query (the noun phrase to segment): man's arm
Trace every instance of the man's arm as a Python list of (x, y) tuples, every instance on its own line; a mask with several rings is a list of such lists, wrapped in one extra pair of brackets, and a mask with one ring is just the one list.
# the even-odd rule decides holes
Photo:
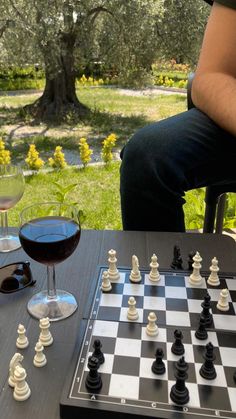
[(236, 136), (236, 9), (226, 7), (214, 2), (205, 33), (202, 48), (192, 88), (192, 99), (196, 107), (197, 107), (205, 113), (220, 126), (231, 133)]

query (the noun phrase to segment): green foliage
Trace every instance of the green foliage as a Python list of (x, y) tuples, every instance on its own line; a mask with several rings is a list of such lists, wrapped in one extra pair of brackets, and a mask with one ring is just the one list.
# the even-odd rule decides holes
[(0, 165), (10, 164), (11, 162), (11, 160), (10, 151), (5, 149), (5, 144), (2, 138), (0, 136)]
[(78, 183), (75, 183), (64, 186), (62, 184), (53, 181), (52, 183), (56, 188), (56, 192), (54, 192), (54, 193), (56, 200), (62, 204), (70, 204), (77, 208), (77, 213), (80, 224), (81, 225), (83, 224), (86, 218), (85, 214), (83, 210), (79, 209), (76, 207), (78, 206), (78, 202), (71, 202), (68, 198), (68, 194), (74, 190), (78, 185)]

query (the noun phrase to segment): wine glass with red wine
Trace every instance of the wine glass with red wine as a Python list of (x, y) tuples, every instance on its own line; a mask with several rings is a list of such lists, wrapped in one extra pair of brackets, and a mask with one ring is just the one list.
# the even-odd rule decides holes
[(47, 290), (42, 291), (32, 297), (28, 303), (27, 308), (30, 314), (34, 317), (39, 319), (47, 316), (51, 321), (57, 321), (69, 317), (77, 308), (77, 303), (75, 297), (66, 291), (56, 289), (55, 280), (55, 265), (65, 260), (75, 251), (80, 239), (81, 231), (78, 213), (78, 209), (74, 206), (60, 203), (47, 202), (33, 205), (26, 208), (21, 212), (21, 224), (19, 236), (22, 247), (29, 256), (36, 261), (47, 266)]

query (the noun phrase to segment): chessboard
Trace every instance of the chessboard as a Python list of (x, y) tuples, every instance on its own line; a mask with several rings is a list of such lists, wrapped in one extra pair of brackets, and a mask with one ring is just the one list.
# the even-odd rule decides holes
[[(209, 285), (207, 280), (211, 272), (201, 272), (203, 279), (201, 284), (192, 284), (189, 280), (191, 272), (180, 269), (161, 271), (157, 282), (150, 279), (150, 269), (140, 269), (140, 282), (131, 282), (130, 277), (132, 268), (118, 268), (119, 279), (110, 279), (111, 290), (102, 291), (105, 271), (107, 274), (108, 267), (98, 267), (97, 285), (92, 301), (90, 313), (81, 321), (78, 341), (61, 399), (60, 408), (61, 417), (73, 419), (80, 417), (100, 419), (104, 418), (119, 419), (125, 415), (141, 419), (146, 417), (165, 418), (210, 418), (214, 417), (229, 418), (236, 418), (236, 377), (236, 276), (219, 272), (219, 285)], [(184, 351), (184, 358), (188, 366), (187, 376), (185, 384), (189, 393), (189, 401), (183, 405), (178, 405), (171, 400), (170, 393), (176, 382), (176, 365), (181, 357), (171, 352), (176, 330), (182, 331)], [(98, 339), (101, 343), (105, 360), (100, 366), (98, 370), (102, 385), (97, 391), (88, 390), (86, 383), (89, 372), (88, 361), (94, 351), (94, 343)], [(195, 333), (199, 326), (199, 319), (203, 309), (202, 304), (207, 292), (210, 296), (212, 320), (207, 329), (207, 338), (203, 340), (196, 338)], [(216, 378), (210, 380), (202, 377), (199, 371), (205, 360), (206, 346), (210, 341), (214, 348), (214, 363)], [(152, 370), (157, 348), (163, 350), (163, 362), (165, 366), (165, 372), (157, 376)], [(158, 333), (152, 336), (147, 333), (148, 318), (151, 311), (155, 313)], [(216, 307), (223, 289), (228, 289), (228, 308), (225, 312)], [(135, 298), (137, 319), (127, 319), (130, 295)]]

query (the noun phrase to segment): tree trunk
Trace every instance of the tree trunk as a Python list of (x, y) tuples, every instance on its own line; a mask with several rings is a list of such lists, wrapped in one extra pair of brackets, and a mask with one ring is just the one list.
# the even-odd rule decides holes
[(46, 121), (59, 122), (65, 121), (69, 115), (76, 118), (82, 118), (89, 113), (89, 109), (83, 104), (79, 100), (76, 94), (75, 82), (74, 61), (73, 51), (74, 47), (73, 43), (69, 44), (68, 39), (63, 39), (63, 48), (60, 49), (60, 54), (55, 54), (55, 52), (47, 46), (47, 50), (44, 53), (46, 72), (46, 85), (42, 96), (35, 102), (31, 105), (26, 106), (27, 110), (37, 119)]

